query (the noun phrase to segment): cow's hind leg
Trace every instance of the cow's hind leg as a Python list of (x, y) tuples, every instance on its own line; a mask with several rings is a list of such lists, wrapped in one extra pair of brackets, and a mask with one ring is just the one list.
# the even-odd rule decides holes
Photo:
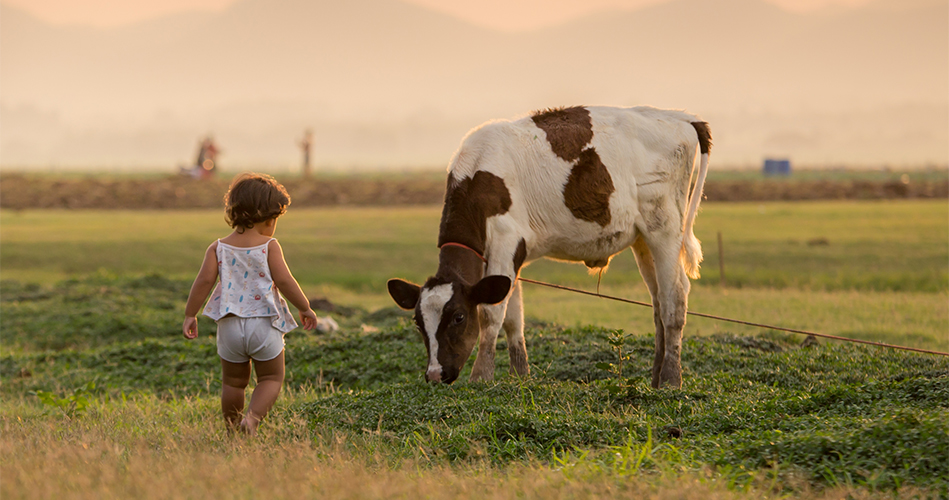
[(651, 296), (655, 328), (655, 351), (654, 364), (652, 370), (652, 388), (659, 388), (661, 369), (665, 351), (664, 334), (658, 288), (655, 265), (652, 255), (643, 238), (639, 237), (635, 241), (632, 247), (640, 272)]
[(681, 361), (682, 333), (686, 321), (687, 299), (690, 283), (680, 262), (679, 256), (681, 249), (681, 235), (677, 232), (660, 232), (647, 236), (647, 243), (652, 254), (655, 266), (663, 334), (664, 349), (658, 384), (654, 380), (654, 384), (660, 387), (669, 386), (677, 388), (681, 387)]
[(510, 360), (510, 371), (522, 377), (529, 375), (529, 369), (524, 332), (523, 299), (521, 281), (516, 281), (512, 294), (508, 300), (506, 314), (502, 325), (506, 334)]

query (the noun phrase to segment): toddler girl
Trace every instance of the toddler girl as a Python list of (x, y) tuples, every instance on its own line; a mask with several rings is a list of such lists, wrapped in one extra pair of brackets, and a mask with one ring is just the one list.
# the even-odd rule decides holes
[[(318, 321), (300, 287), (289, 271), (278, 242), (273, 236), (278, 218), (286, 212), (290, 198), (284, 187), (269, 176), (260, 174), (243, 174), (233, 181), (224, 199), (227, 222), (234, 230), (231, 234), (212, 243), (207, 249), (203, 263), (189, 294), (182, 328), (185, 338), (193, 339), (199, 336), (196, 315), (217, 282), (203, 313), (217, 322), (217, 349), (221, 359), (223, 386), (221, 400), (223, 416), (229, 429), (239, 429), (251, 435), (255, 434), (259, 423), (276, 401), (284, 379), (284, 334), (298, 326), (280, 292), (298, 309), (304, 329), (313, 330)], [(247, 414), (243, 415), (245, 391), (250, 379), (251, 358), (257, 379)]]

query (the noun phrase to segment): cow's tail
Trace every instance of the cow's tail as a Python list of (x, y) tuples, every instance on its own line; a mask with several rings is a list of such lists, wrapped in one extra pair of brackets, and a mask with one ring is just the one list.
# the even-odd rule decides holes
[(684, 222), (684, 237), (680, 256), (680, 260), (687, 275), (694, 280), (700, 277), (700, 264), (703, 259), (703, 254), (700, 241), (696, 238), (693, 232), (693, 226), (703, 194), (703, 190), (709, 163), (709, 153), (711, 145), (711, 139), (709, 127), (706, 122), (697, 121), (691, 123), (697, 132), (700, 151), (701, 153), (698, 172), (693, 189), (690, 196), (686, 216)]

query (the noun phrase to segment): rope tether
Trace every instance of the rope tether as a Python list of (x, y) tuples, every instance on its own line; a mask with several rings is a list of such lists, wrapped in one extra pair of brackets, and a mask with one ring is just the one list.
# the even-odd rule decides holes
[[(949, 356), (949, 353), (870, 341), (843, 337), (775, 326), (733, 319), (691, 311), (687, 311), (687, 314), (706, 318), (769, 329), (813, 336), (842, 341), (866, 344), (876, 346), (944, 356)], [(518, 277), (520, 281), (581, 294), (652, 308), (652, 304), (644, 302), (601, 294), (564, 286)]]

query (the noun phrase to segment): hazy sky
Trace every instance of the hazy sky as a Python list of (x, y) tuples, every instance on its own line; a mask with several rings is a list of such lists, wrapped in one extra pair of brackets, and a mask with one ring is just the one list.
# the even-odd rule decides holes
[[(717, 163), (755, 166), (763, 156), (779, 156), (814, 165), (944, 164), (949, 146), (949, 44), (949, 7), (945, 0), (0, 0), (53, 25), (114, 27), (201, 11), (209, 13), (189, 23), (156, 24), (152, 29), (33, 29), (29, 22), (15, 30), (16, 15), (3, 18), (0, 126), (1, 165), (32, 167), (170, 168), (192, 160), (196, 139), (213, 132), (234, 169), (272, 164), (294, 169), (299, 163), (298, 139), (305, 128), (315, 129), (314, 160), (335, 168), (393, 168), (444, 165), (468, 129), (488, 119), (517, 116), (532, 109), (571, 104), (640, 105), (689, 109), (714, 124)], [(539, 45), (534, 32), (514, 37), (486, 30), (464, 30), (456, 22), (427, 14), (433, 10), (497, 30), (526, 32), (606, 11), (628, 11), (573, 24)], [(388, 9), (381, 6), (396, 1), (419, 5), (420, 9)], [(639, 15), (627, 12), (664, 5), (663, 9)], [(766, 1), (786, 12), (754, 7)], [(672, 28), (682, 31), (661, 44)], [(456, 40), (451, 29), (466, 33)]]
[[(514, 31), (556, 24), (584, 14), (611, 8), (633, 9), (669, 0), (404, 0), (409, 2), (453, 15), (479, 25)], [(6, 4), (27, 11), (43, 20), (57, 24), (80, 24), (102, 26), (115, 26), (153, 18), (178, 12), (199, 10), (212, 11), (224, 9), (239, 0), (2, 0)], [(805, 11), (827, 7), (862, 5), (871, 0), (767, 0), (788, 10)]]

